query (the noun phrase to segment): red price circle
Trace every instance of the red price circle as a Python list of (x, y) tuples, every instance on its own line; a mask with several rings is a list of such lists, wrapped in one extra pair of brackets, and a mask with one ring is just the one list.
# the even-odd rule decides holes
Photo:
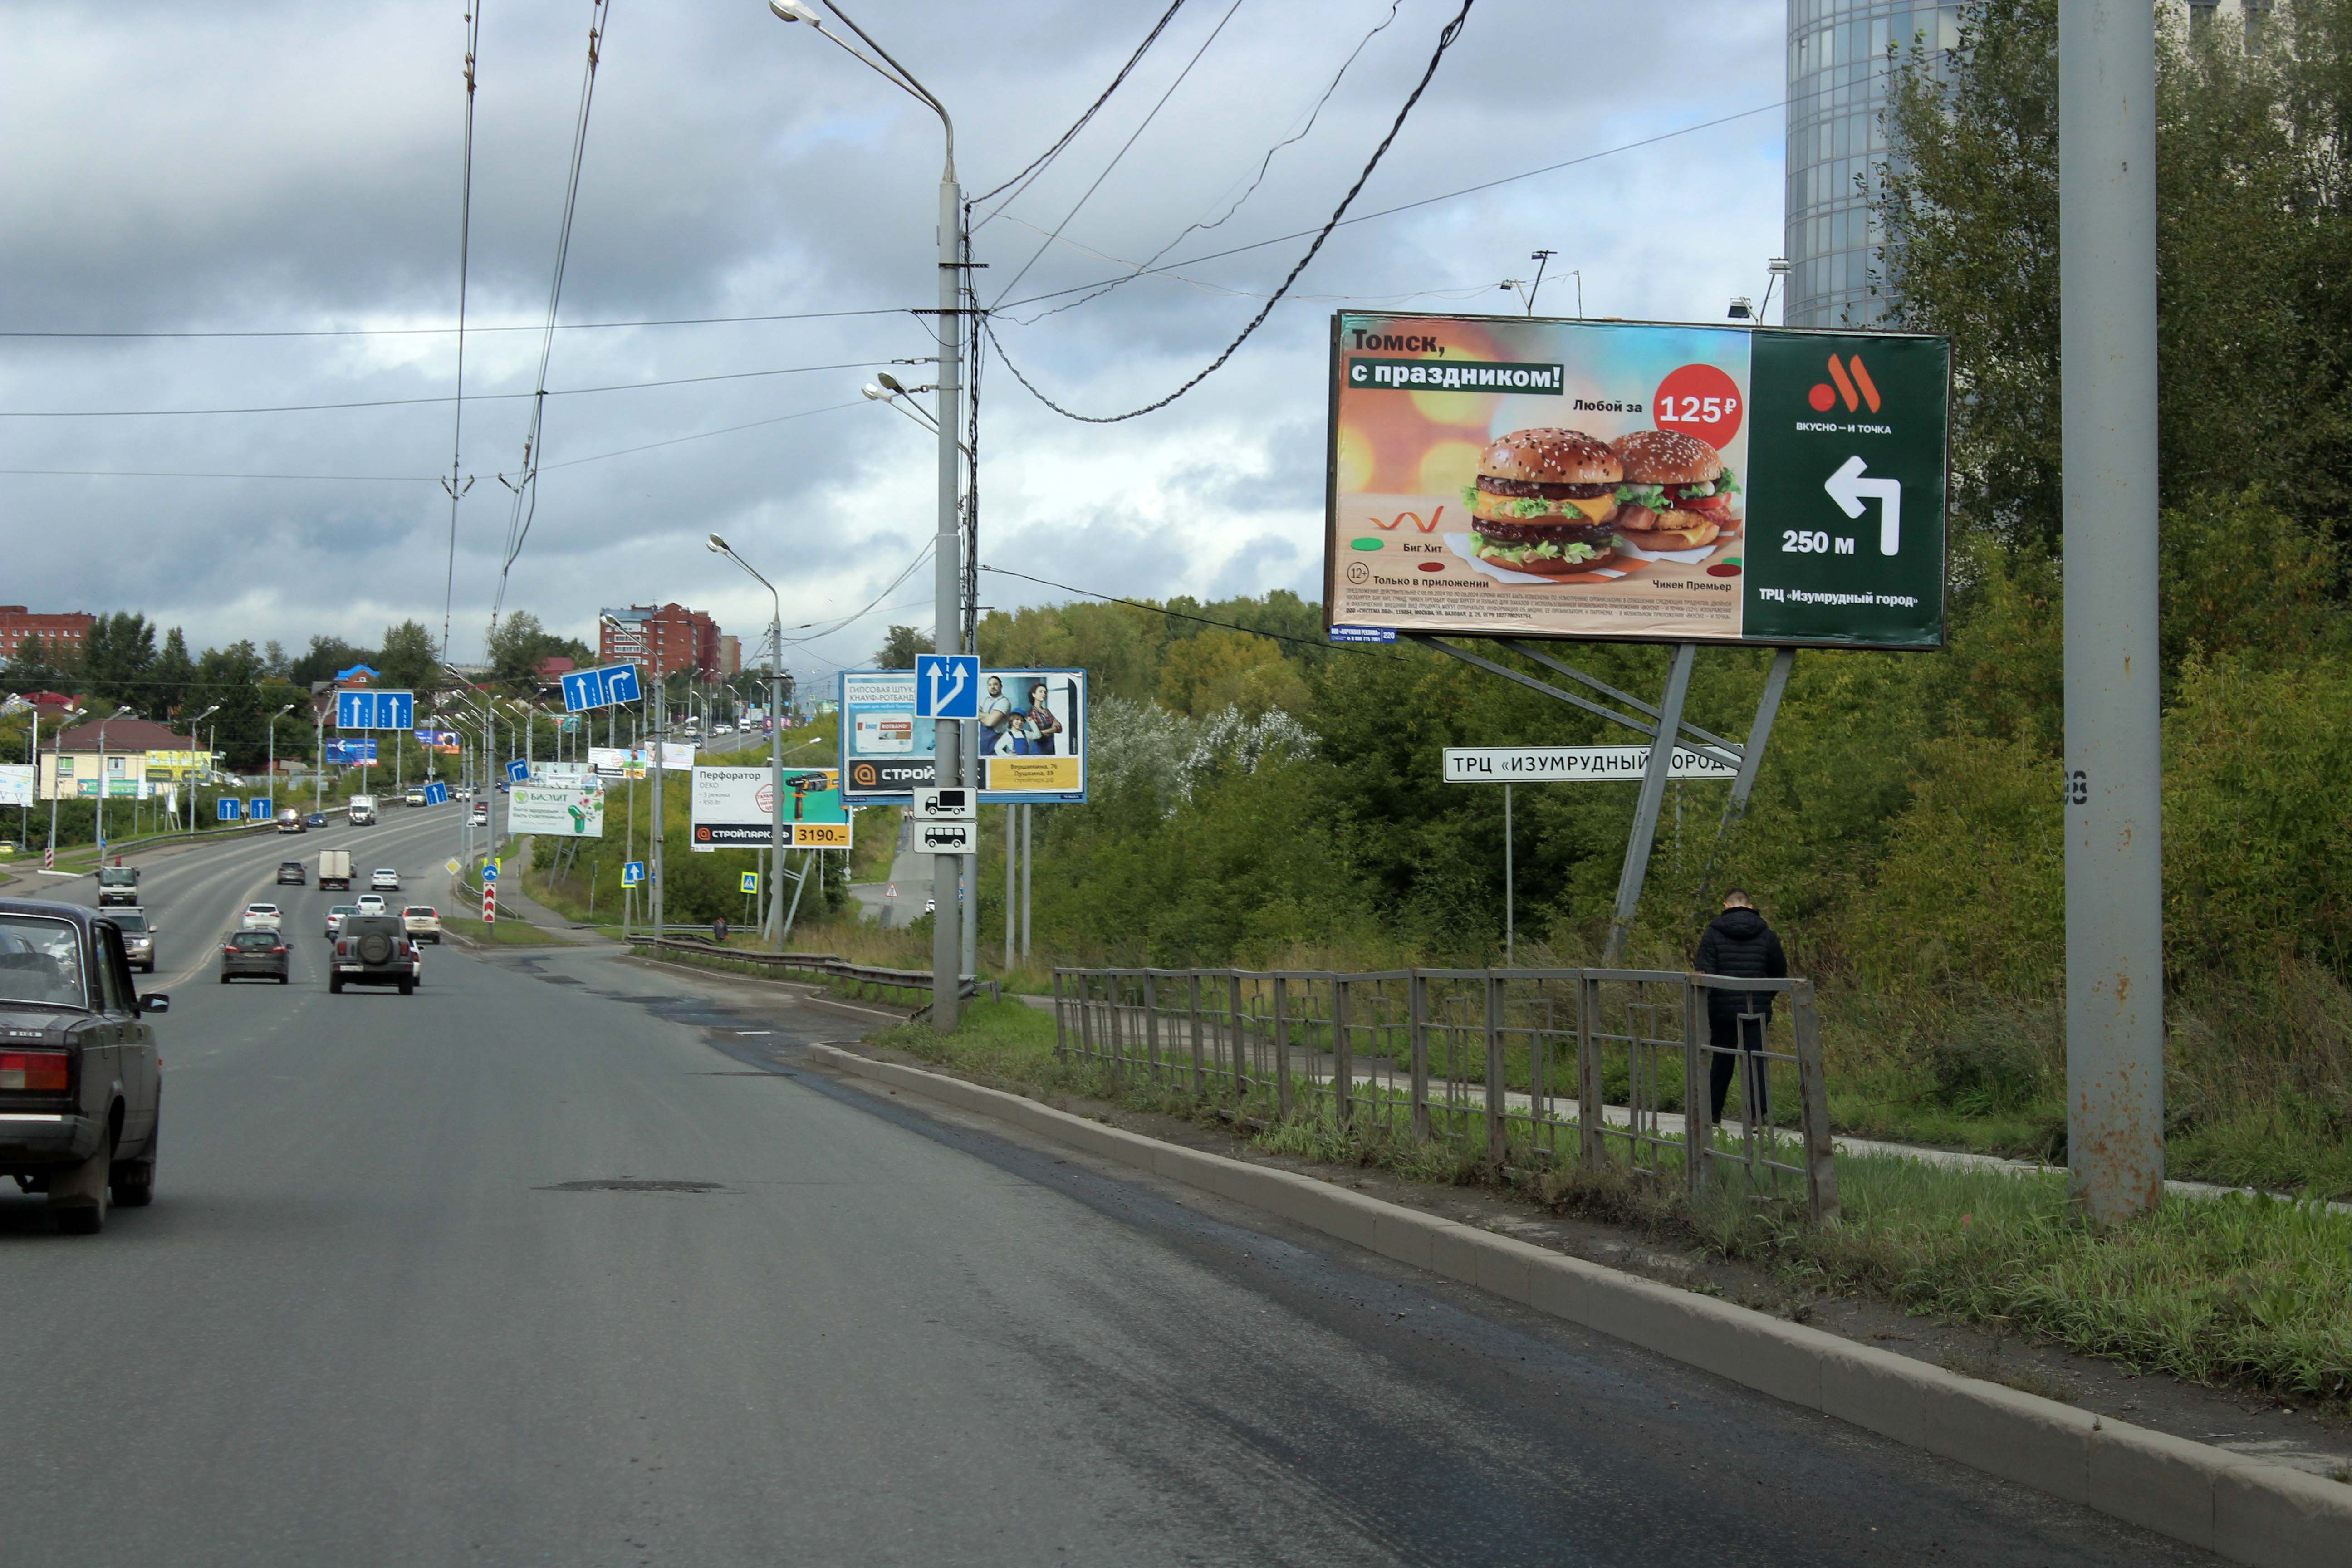
[(1744, 417), (1744, 399), (1736, 383), (1725, 371), (1712, 364), (1689, 363), (1670, 372), (1657, 386), (1653, 406), (1654, 422), (1658, 428), (1687, 434), (1720, 449), (1735, 438)]
[(755, 796), (755, 807), (762, 816), (772, 816), (775, 802), (774, 786), (771, 784), (762, 784), (757, 790)]

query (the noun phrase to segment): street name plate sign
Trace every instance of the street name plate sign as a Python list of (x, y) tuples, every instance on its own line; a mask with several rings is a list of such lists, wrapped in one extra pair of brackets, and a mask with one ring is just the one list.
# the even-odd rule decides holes
[(977, 825), (971, 822), (935, 821), (922, 823), (917, 830), (915, 847), (919, 853), (933, 855), (978, 855)]
[[(1637, 744), (1622, 746), (1446, 748), (1444, 753), (1444, 779), (1448, 783), (1640, 782), (1647, 764), (1651, 747)], [(1733, 780), (1738, 773), (1735, 765), (1679, 745), (1674, 752), (1668, 777), (1676, 780)]]
[(974, 791), (962, 787), (918, 786), (913, 792), (911, 816), (918, 820), (972, 821), (976, 819), (977, 806)]

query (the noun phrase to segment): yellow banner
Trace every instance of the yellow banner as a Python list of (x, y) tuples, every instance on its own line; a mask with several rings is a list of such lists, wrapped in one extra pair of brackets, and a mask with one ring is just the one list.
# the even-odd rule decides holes
[(982, 757), (986, 771), (983, 789), (991, 791), (1074, 792), (1079, 787), (1079, 760), (1073, 756), (1041, 756)]
[(849, 848), (853, 842), (851, 826), (845, 823), (800, 822), (785, 824), (789, 847), (799, 848)]

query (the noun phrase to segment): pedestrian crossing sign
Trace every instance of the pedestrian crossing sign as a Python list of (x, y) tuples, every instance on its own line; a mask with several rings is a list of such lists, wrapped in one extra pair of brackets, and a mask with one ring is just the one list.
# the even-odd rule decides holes
[(756, 894), (759, 890), (759, 872), (740, 872), (740, 891), (745, 894)]

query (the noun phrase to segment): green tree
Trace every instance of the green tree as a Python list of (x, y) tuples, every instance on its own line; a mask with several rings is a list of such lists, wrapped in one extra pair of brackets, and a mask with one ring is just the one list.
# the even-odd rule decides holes
[(160, 712), (162, 709), (149, 682), (157, 655), (153, 626), (139, 613), (119, 612), (97, 617), (85, 640), (81, 674), (93, 712), (111, 712), (117, 706), (129, 705), (137, 712)]
[(433, 686), (439, 663), (437, 645), (426, 627), (411, 618), (385, 629), (383, 645), (372, 663), (380, 672), (383, 685), (394, 689), (422, 690)]
[(155, 715), (160, 717), (186, 704), (196, 671), (182, 628), (175, 626), (169, 631), (151, 671)]
[(370, 663), (373, 657), (372, 652), (331, 636), (313, 636), (304, 655), (295, 661), (288, 673), (292, 682), (307, 689), (311, 684), (330, 680), (339, 672), (356, 664)]
[(0, 686), (12, 692), (26, 693), (47, 689), (58, 689), (71, 679), (71, 672), (52, 654), (51, 647), (37, 635), (28, 635), (21, 640), (5, 667), (0, 667)]
[(892, 626), (887, 630), (884, 643), (873, 656), (874, 668), (887, 669), (910, 669), (915, 668), (917, 656), (934, 652), (934, 642), (930, 635), (907, 626)]

